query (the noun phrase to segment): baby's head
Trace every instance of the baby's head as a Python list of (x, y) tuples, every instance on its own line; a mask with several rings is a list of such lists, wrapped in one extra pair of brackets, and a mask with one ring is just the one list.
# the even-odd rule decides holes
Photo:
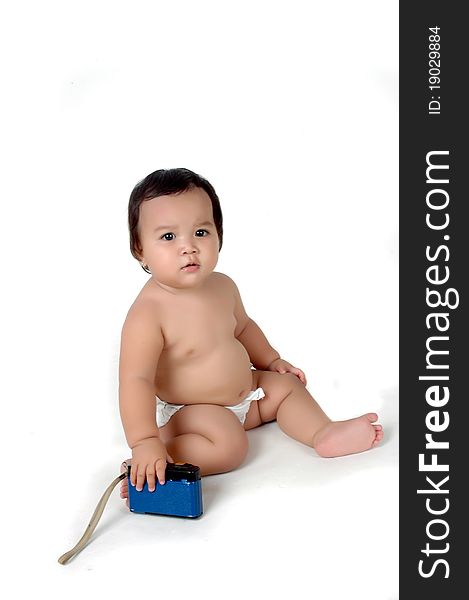
[[(200, 201), (199, 196), (203, 196), (201, 205), (205, 204), (205, 213), (209, 213), (215, 227), (213, 234), (218, 237), (218, 250), (222, 248), (223, 234), (223, 219), (219, 199), (212, 185), (203, 177), (185, 168), (177, 168), (173, 169), (160, 169), (148, 175), (135, 186), (130, 196), (128, 208), (128, 220), (130, 236), (130, 249), (133, 256), (142, 263), (142, 268), (151, 275), (151, 272), (143, 259), (143, 249), (144, 241), (142, 237), (145, 233), (142, 228), (149, 219), (152, 226), (168, 225), (165, 211), (162, 224), (158, 222), (163, 204), (159, 203), (158, 208), (160, 212), (155, 216), (151, 210), (152, 201), (147, 206), (145, 203), (165, 196), (165, 204), (169, 210), (169, 221), (172, 225), (174, 220), (171, 214), (172, 198), (190, 197), (194, 196), (194, 203)], [(164, 234), (166, 240), (172, 241), (170, 234), (162, 231), (157, 235)], [(174, 209), (177, 213), (178, 207), (180, 203), (174, 201)], [(192, 203), (186, 205), (186, 209), (192, 207)], [(207, 195), (211, 204), (211, 210), (208, 202)]]

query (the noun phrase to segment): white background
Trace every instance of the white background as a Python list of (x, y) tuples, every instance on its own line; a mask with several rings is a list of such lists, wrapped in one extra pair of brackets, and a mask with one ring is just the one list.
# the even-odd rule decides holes
[[(1, 252), (2, 266), (1, 359), (3, 489), (2, 508), (3, 585), (12, 584), (10, 599), (43, 592), (50, 598), (81, 598), (102, 592), (111, 597), (236, 598), (249, 597), (381, 600), (397, 598), (398, 487), (397, 472), (397, 297), (397, 123), (398, 3), (389, 1), (135, 2), (83, 0), (76, 2), (16, 2), (1, 10), (2, 104)], [(186, 166), (208, 178), (221, 198), (226, 232), (218, 268), (236, 280), (247, 310), (284, 358), (306, 371), (309, 389), (332, 419), (345, 419), (372, 410), (378, 412), (387, 436), (381, 447), (361, 455), (325, 460), (286, 436), (273, 423), (249, 433), (251, 452), (237, 472), (203, 479), (205, 514), (198, 522), (129, 514), (115, 491), (90, 545), (66, 567), (57, 563), (58, 556), (73, 546), (81, 535), (104, 488), (117, 475), (120, 462), (129, 455), (118, 415), (117, 372), (120, 330), (127, 310), (147, 277), (128, 251), (126, 204), (134, 184), (154, 169)]]

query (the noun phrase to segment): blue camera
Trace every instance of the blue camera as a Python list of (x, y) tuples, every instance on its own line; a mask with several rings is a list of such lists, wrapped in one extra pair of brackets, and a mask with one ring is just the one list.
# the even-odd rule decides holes
[(127, 473), (130, 511), (137, 513), (165, 515), (193, 518), (199, 517), (203, 512), (200, 467), (187, 463), (167, 463), (165, 474), (165, 484), (161, 485), (157, 480), (154, 492), (149, 492), (147, 481), (140, 492), (130, 483), (130, 464), (127, 465)]

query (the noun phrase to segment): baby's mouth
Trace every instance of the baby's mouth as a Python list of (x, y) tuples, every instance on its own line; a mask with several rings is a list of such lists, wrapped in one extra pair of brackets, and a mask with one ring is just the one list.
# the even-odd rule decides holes
[(200, 265), (201, 264), (192, 262), (187, 264), (183, 267), (182, 266), (182, 270), (186, 269), (190, 270), (194, 270), (200, 267)]

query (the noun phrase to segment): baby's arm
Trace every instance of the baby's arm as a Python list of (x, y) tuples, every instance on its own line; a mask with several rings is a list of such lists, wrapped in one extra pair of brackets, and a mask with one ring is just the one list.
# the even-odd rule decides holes
[(132, 450), (131, 482), (139, 490), (143, 488), (143, 484), (146, 478), (151, 492), (155, 487), (155, 472), (160, 483), (164, 483), (166, 463), (167, 458), (172, 459), (167, 454), (165, 446), (159, 437), (159, 432), (156, 421), (156, 411), (154, 381), (157, 363), (163, 348), (163, 336), (155, 307), (151, 302), (141, 301), (130, 309), (122, 330), (119, 370), (119, 401), (121, 418), (128, 445)]
[(266, 337), (260, 328), (247, 314), (244, 308), (237, 286), (232, 282), (235, 298), (235, 316), (237, 323), (235, 331), (235, 336), (243, 345), (246, 349), (253, 365), (256, 369), (276, 371), (280, 373), (286, 373), (290, 372), (294, 374), (306, 385), (306, 379), (303, 372), (286, 361), (280, 358), (279, 354), (269, 343)]

